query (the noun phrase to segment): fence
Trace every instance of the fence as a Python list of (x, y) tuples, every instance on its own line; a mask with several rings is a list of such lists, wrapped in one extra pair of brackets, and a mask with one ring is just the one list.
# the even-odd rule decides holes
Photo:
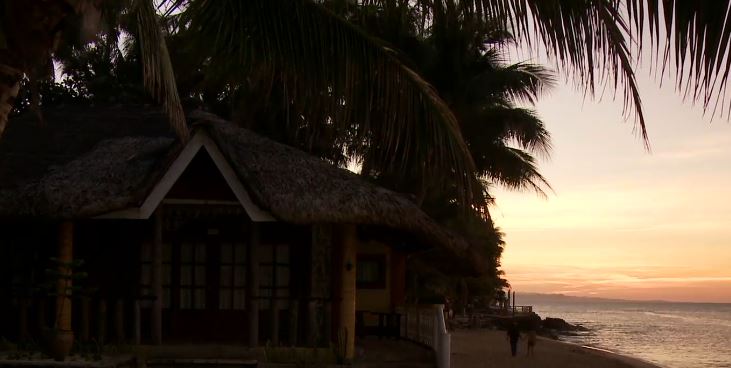
[(435, 353), (438, 368), (450, 368), (451, 342), (451, 337), (446, 328), (446, 324), (444, 316), (444, 307), (441, 303), (436, 305), (416, 305), (404, 307), (402, 314), (405, 320), (401, 327), (401, 336), (406, 339), (422, 344), (432, 349)]

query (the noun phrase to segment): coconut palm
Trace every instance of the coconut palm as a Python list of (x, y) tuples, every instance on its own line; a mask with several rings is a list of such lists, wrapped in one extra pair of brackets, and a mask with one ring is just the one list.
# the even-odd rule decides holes
[[(357, 24), (400, 50), (398, 56), (434, 86), (456, 116), (463, 136), (474, 160), (477, 176), (487, 184), (497, 184), (513, 189), (531, 189), (545, 196), (544, 189), (551, 188), (536, 167), (533, 155), (548, 156), (550, 149), (550, 137), (543, 123), (531, 109), (516, 105), (516, 103), (533, 104), (542, 92), (553, 85), (553, 75), (543, 67), (528, 63), (507, 64), (503, 58), (504, 52), (502, 45), (513, 41), (511, 35), (494, 24), (455, 21), (441, 27), (434, 27), (427, 32), (418, 32), (419, 19), (409, 6), (401, 6), (389, 10), (369, 7), (350, 7), (345, 13), (349, 20)], [(373, 142), (365, 142), (358, 155), (365, 157), (362, 174), (375, 178), (383, 185), (416, 195), (420, 203), (426, 200), (437, 206), (452, 202), (455, 187), (443, 188), (421, 178), (428, 177), (418, 170), (426, 164), (418, 162), (411, 163), (409, 171), (390, 171), (386, 162), (379, 161), (381, 146)], [(474, 203), (479, 210), (485, 211), (489, 196), (484, 193), (482, 203)]]
[[(461, 203), (469, 203), (475, 192), (473, 163), (457, 128), (456, 119), (444, 102), (420, 76), (394, 56), (389, 48), (323, 7), (319, 0), (166, 0), (156, 2), (172, 13), (181, 12), (181, 18), (200, 35), (199, 51), (208, 53), (208, 62), (223, 75), (242, 78), (253, 70), (263, 67), (285, 77), (288, 97), (308, 102), (312, 115), (324, 112), (340, 130), (361, 139), (379, 142), (385, 157), (406, 156), (412, 160), (389, 160), (394, 167), (405, 167), (403, 162), (420, 162), (429, 176), (457, 182)], [(714, 111), (725, 108), (724, 93), (731, 65), (727, 53), (731, 39), (731, 27), (726, 27), (729, 1), (678, 2), (599, 0), (425, 0), (405, 1), (383, 0), (332, 0), (344, 8), (365, 5), (387, 9), (406, 4), (420, 17), (419, 31), (438, 28), (451, 22), (499, 22), (521, 42), (553, 57), (561, 72), (572, 73), (589, 94), (605, 83), (621, 88), (627, 111), (635, 115), (642, 135), (646, 136), (642, 106), (633, 71), (633, 64), (640, 56), (646, 30), (659, 66), (673, 62), (679, 88)], [(4, 127), (22, 75), (39, 75), (38, 70), (48, 70), (48, 59), (64, 36), (83, 40), (108, 12), (102, 11), (111, 5), (136, 15), (147, 88), (166, 108), (181, 137), (185, 138), (186, 132), (171, 66), (152, 0), (28, 0), (24, 1), (4, 0), (0, 9), (0, 127)], [(378, 113), (388, 119), (372, 120), (370, 113), (377, 108), (388, 113)]]
[[(215, 1), (162, 1), (161, 7), (181, 12), (176, 16), (199, 36), (193, 45), (204, 55), (208, 68), (230, 78), (245, 78), (251, 71), (263, 68), (285, 76), (288, 98), (306, 101), (311, 115), (329, 111), (333, 122), (343, 131), (349, 130), (359, 136), (375, 139), (394, 150), (408, 145), (408, 150), (400, 152), (415, 156), (431, 156), (432, 174), (457, 173), (449, 180), (456, 180), (462, 189), (461, 202), (469, 204), (472, 193), (471, 173), (474, 169), (452, 113), (422, 78), (400, 62), (379, 42), (316, 3), (309, 1), (250, 1), (219, 0)], [(44, 29), (47, 43), (25, 41), (31, 31), (5, 22), (21, 15), (32, 25), (45, 19), (45, 1), (29, 0), (26, 6), (15, 6), (18, 2), (5, 0), (3, 17), (4, 40), (0, 65), (6, 65), (6, 81), (0, 91), (6, 98), (0, 120), (4, 126), (22, 74), (30, 74), (35, 65), (48, 65), (48, 58), (56, 48), (56, 41), (74, 18), (91, 13), (83, 5), (98, 10), (108, 2), (56, 0), (59, 9)], [(111, 1), (122, 11), (135, 13), (146, 86), (165, 105), (180, 136), (185, 139), (186, 131), (169, 56), (151, 0)], [(368, 112), (376, 106), (389, 114), (389, 119), (377, 121), (367, 118)], [(20, 58), (30, 46), (37, 51), (32, 58)], [(360, 116), (357, 125), (352, 124), (351, 116)]]

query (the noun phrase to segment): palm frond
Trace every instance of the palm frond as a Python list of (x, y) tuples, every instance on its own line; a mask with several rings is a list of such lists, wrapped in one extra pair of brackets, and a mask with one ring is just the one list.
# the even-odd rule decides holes
[[(379, 141), (383, 160), (396, 172), (408, 162), (418, 161), (429, 176), (446, 181), (456, 181), (461, 189), (460, 202), (469, 203), (472, 197), (474, 168), (469, 152), (462, 138), (456, 118), (432, 87), (414, 71), (407, 67), (382, 43), (315, 2), (307, 0), (199, 0), (191, 3), (185, 11), (192, 32), (196, 32), (210, 57), (207, 61), (220, 74), (226, 74), (231, 78), (242, 78), (260, 63), (285, 76), (288, 98), (306, 104), (305, 116), (329, 116), (328, 122), (344, 129), (355, 127), (353, 139)], [(394, 156), (398, 152), (405, 156)]]
[(711, 110), (711, 115), (715, 116), (717, 112), (728, 117), (731, 112), (727, 105), (731, 103), (726, 94), (726, 86), (731, 68), (731, 58), (728, 53), (731, 49), (731, 1), (668, 1), (636, 0), (627, 2), (627, 12), (631, 27), (630, 32), (637, 37), (640, 53), (642, 50), (645, 21), (648, 21), (652, 53), (658, 62), (662, 63), (663, 74), (668, 73), (667, 63), (674, 63), (676, 86), (679, 91), (683, 91), (695, 101), (701, 101), (705, 110)]
[(516, 148), (497, 143), (492, 145), (487, 145), (479, 153), (475, 152), (475, 160), (478, 161), (478, 165), (485, 167), (486, 171), (482, 173), (484, 179), (512, 190), (531, 190), (543, 198), (548, 197), (544, 189), (553, 190), (545, 177), (540, 173), (536, 165), (534, 158), (528, 153)]
[(622, 16), (617, 0), (578, 1), (554, 0), (480, 0), (478, 1), (465, 1), (465, 6), (472, 8), (486, 18), (502, 20), (520, 42), (538, 51), (544, 50), (556, 61), (560, 71), (572, 73), (577, 79), (579, 84), (585, 87), (585, 92), (594, 95), (598, 85), (611, 84), (617, 89), (621, 87), (625, 112), (634, 116), (641, 135), (647, 147), (649, 146), (643, 109), (632, 63), (633, 59), (627, 37), (630, 32), (630, 27)]
[(505, 66), (501, 65), (493, 65), (482, 72), (471, 78), (467, 84), (465, 93), (467, 98), (485, 96), (496, 96), (500, 98), (506, 98), (513, 101), (535, 104), (540, 95), (555, 86), (555, 78), (551, 71), (540, 65), (522, 62), (517, 63)]
[(145, 86), (154, 97), (161, 102), (168, 115), (171, 124), (180, 139), (187, 140), (189, 135), (184, 113), (178, 93), (174, 72), (163, 33), (152, 0), (136, 0), (133, 8), (137, 18), (138, 28), (138, 41), (140, 46)]
[(550, 134), (543, 123), (534, 110), (510, 106), (494, 105), (481, 109), (463, 120), (465, 135), (469, 137), (471, 152), (479, 151), (479, 146), (485, 144), (492, 144), (496, 141), (508, 143), (512, 141), (522, 148), (546, 158), (550, 156), (552, 148)]

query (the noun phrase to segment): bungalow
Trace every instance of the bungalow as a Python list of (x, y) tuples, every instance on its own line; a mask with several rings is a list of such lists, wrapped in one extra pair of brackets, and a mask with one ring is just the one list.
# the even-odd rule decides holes
[[(3, 297), (0, 306), (0, 331), (22, 340), (36, 335), (52, 321), (68, 338), (129, 341), (153, 344), (181, 342), (234, 342), (256, 346), (266, 342), (291, 346), (342, 343), (344, 356), (353, 358), (357, 311), (392, 312), (405, 304), (405, 255), (424, 248), (441, 247), (456, 255), (464, 254), (468, 244), (444, 230), (405, 197), (362, 180), (359, 176), (304, 153), (262, 137), (208, 113), (197, 111), (188, 114), (192, 138), (183, 144), (170, 135), (164, 114), (152, 107), (112, 107), (64, 107), (44, 110), (42, 121), (29, 114), (13, 119), (0, 143), (0, 251), (4, 264), (0, 273)], [(49, 264), (59, 268), (56, 290), (73, 290), (74, 297), (58, 296), (55, 303), (36, 291)]]

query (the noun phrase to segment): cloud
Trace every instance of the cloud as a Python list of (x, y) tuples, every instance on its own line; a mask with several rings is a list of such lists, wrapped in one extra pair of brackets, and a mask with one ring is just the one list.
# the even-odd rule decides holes
[(682, 301), (700, 301), (731, 302), (731, 270), (719, 275), (718, 270), (708, 269), (657, 267), (636, 268), (622, 267), (601, 267), (597, 268), (581, 267), (531, 266), (523, 265), (506, 268), (506, 273), (514, 289), (526, 292), (560, 293), (581, 296), (598, 296), (620, 298), (649, 299), (668, 299)]

